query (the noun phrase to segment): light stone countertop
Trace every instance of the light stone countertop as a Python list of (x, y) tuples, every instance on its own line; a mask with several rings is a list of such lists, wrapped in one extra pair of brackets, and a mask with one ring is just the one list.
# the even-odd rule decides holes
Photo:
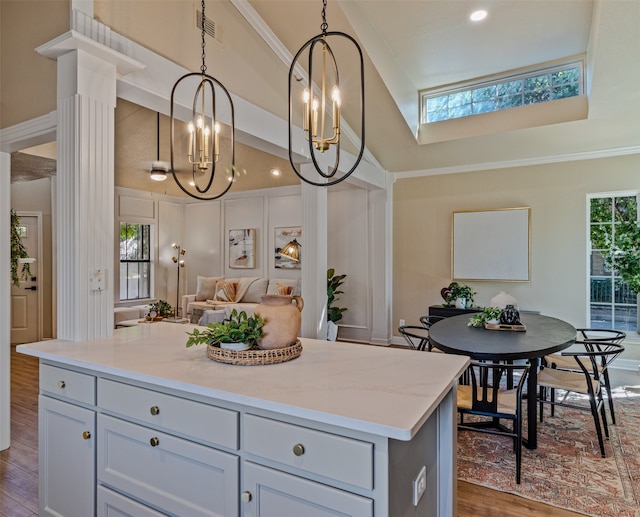
[(401, 440), (410, 440), (434, 411), (465, 369), (469, 359), (462, 356), (404, 350), (342, 342), (333, 342), (302, 338), (303, 351), (300, 357), (281, 364), (257, 366), (240, 366), (217, 363), (207, 357), (205, 344), (186, 348), (187, 333), (195, 325), (164, 323), (160, 322), (115, 330), (112, 337), (89, 341), (74, 342), (55, 340), (19, 345), (17, 352), (38, 357), (44, 361), (92, 370), (98, 374), (112, 375), (234, 403), (244, 404), (275, 412)]

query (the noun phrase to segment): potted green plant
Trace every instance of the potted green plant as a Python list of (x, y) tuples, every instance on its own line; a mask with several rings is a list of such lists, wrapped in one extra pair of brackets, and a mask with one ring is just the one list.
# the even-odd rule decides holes
[[(28, 257), (28, 253), (22, 239), (19, 229), (19, 225), (20, 221), (19, 217), (13, 209), (10, 213), (11, 217), (11, 272), (12, 284), (17, 287), (19, 287), (21, 278), (26, 278), (31, 275), (30, 264), (26, 260)], [(22, 263), (22, 267), (19, 272), (19, 264)]]
[(337, 323), (342, 317), (344, 312), (348, 310), (347, 308), (342, 308), (332, 305), (338, 300), (337, 295), (344, 292), (338, 288), (344, 283), (344, 280), (347, 275), (335, 275), (335, 268), (330, 268), (327, 272), (327, 299), (328, 339), (333, 340), (337, 339)]
[[(191, 332), (186, 333), (189, 337), (186, 346), (189, 347), (200, 344), (204, 344), (237, 350), (258, 348), (258, 340), (262, 337), (264, 321), (260, 316), (256, 315), (249, 317), (245, 311), (239, 312), (233, 308), (230, 318), (221, 322), (208, 323), (205, 330), (200, 330), (196, 328)], [(240, 343), (245, 344), (243, 346), (236, 345)], [(226, 346), (230, 344), (234, 344), (231, 346)]]
[(468, 326), (481, 328), (484, 327), (484, 323), (499, 323), (500, 316), (503, 310), (499, 307), (484, 307), (482, 312), (477, 313), (472, 316), (469, 321)]
[(445, 302), (447, 307), (450, 307), (454, 305), (459, 308), (468, 308), (473, 307), (474, 297), (477, 293), (473, 291), (471, 287), (463, 284), (459, 284), (456, 282), (452, 282), (446, 290)]
[(148, 316), (152, 319), (170, 317), (173, 315), (173, 310), (171, 305), (167, 302), (163, 300), (160, 300), (156, 302), (149, 305)]

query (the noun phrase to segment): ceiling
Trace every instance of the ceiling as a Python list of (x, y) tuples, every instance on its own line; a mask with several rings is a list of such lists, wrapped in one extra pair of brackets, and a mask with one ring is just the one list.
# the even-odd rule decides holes
[[(359, 41), (365, 54), (366, 110), (366, 145), (374, 161), (386, 171), (404, 174), (432, 174), (489, 168), (501, 163), (525, 163), (596, 151), (637, 146), (640, 141), (640, 92), (640, 68), (627, 65), (640, 54), (640, 2), (632, 0), (329, 0), (326, 13), (329, 30), (347, 32)], [(418, 90), (441, 87), (538, 64), (586, 55), (588, 110), (587, 119), (508, 131), (498, 128), (478, 136), (456, 136), (430, 144), (418, 144)], [(273, 45), (273, 37), (293, 56), (306, 40), (319, 32), (322, 6), (320, 0), (209, 0), (215, 10), (230, 1), (265, 40), (265, 45)], [(470, 13), (478, 8), (487, 9), (488, 17), (476, 24), (469, 20)], [(280, 76), (268, 85), (266, 76), (262, 88), (270, 91), (282, 89)], [(258, 25), (251, 21), (242, 5), (248, 5), (260, 21)], [(345, 107), (343, 111), (347, 123), (358, 119)], [(155, 146), (145, 150), (149, 162), (154, 159)], [(266, 109), (286, 118), (277, 107), (262, 105)], [(134, 150), (131, 156), (139, 162), (144, 153)], [(123, 11), (137, 0), (117, 5)], [(139, 168), (139, 164), (131, 162), (129, 175)], [(258, 98), (245, 94), (246, 99), (260, 105)], [(149, 137), (154, 142), (153, 124), (144, 123), (151, 128)], [(478, 124), (472, 116), (462, 124)], [(157, 10), (170, 1), (156, 3)], [(250, 187), (259, 188), (259, 180)]]

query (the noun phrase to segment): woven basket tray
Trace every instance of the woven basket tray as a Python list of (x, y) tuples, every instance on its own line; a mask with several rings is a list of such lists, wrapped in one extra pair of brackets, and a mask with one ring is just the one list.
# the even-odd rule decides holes
[(239, 365), (265, 365), (281, 363), (297, 358), (301, 354), (302, 350), (301, 342), (298, 339), (294, 344), (287, 347), (268, 350), (253, 349), (251, 350), (237, 351), (222, 349), (219, 347), (208, 345), (207, 350), (207, 354), (209, 358), (215, 361), (228, 364)]

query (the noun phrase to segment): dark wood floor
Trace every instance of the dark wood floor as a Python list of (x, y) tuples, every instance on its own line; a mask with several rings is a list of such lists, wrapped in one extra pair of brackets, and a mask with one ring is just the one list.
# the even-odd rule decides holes
[[(37, 359), (14, 352), (16, 347), (12, 347), (11, 360), (11, 448), (0, 452), (0, 517), (31, 517), (38, 515), (37, 401), (38, 391), (38, 364)], [(458, 517), (550, 517), (577, 517), (582, 514), (570, 512), (515, 496), (487, 489), (463, 482), (459, 482), (458, 493)]]

